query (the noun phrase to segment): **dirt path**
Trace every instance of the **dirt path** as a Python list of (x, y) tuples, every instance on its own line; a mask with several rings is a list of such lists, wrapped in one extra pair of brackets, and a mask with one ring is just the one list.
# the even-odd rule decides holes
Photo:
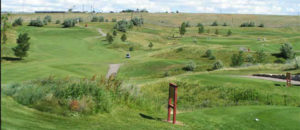
[(106, 35), (102, 30), (101, 28), (98, 28), (98, 31), (104, 38)]
[[(260, 79), (273, 81), (282, 82), (286, 82), (286, 80), (282, 79), (273, 78), (267, 77), (253, 76), (241, 76), (239, 77), (251, 78)], [(290, 82), (294, 85), (300, 85), (300, 81), (297, 81), (293, 80)]]
[(106, 76), (106, 78), (108, 78), (112, 75), (116, 75), (120, 66), (122, 65), (120, 64), (110, 64), (109, 66), (109, 70)]

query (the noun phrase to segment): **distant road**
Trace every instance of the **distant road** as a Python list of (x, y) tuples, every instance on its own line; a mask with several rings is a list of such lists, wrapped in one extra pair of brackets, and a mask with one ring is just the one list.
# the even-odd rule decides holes
[[(274, 81), (281, 82), (285, 82), (287, 81), (283, 79), (273, 78), (267, 77), (253, 76), (241, 76), (239, 77), (251, 78), (260, 79)], [(293, 80), (290, 82), (294, 85), (300, 85), (300, 81), (297, 81)]]

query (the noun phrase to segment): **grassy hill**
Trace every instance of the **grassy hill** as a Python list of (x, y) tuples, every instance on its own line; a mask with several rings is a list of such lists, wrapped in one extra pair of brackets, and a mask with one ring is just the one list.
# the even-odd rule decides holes
[[(7, 44), (3, 45), (4, 50), (1, 55), (9, 60), (1, 60), (1, 85), (2, 95), (1, 110), (3, 129), (83, 129), (87, 128), (96, 129), (219, 129), (298, 129), (300, 118), (300, 87), (296, 86), (286, 88), (285, 83), (240, 77), (242, 75), (250, 75), (256, 73), (266, 73), (283, 74), (287, 72), (300, 73), (299, 69), (290, 70), (290, 61), (271, 55), (278, 53), (282, 43), (290, 42), (297, 56), (300, 56), (300, 39), (299, 20), (297, 16), (234, 15), (224, 14), (220, 15), (214, 14), (184, 14), (146, 13), (132, 15), (144, 18), (145, 24), (140, 27), (135, 27), (127, 31), (127, 41), (123, 42), (119, 39), (124, 32), (120, 32), (114, 37), (114, 41), (111, 45), (98, 32), (99, 27), (105, 33), (112, 33), (115, 22), (89, 22), (92, 17), (92, 14), (15, 14), (10, 17), (10, 21), (21, 16), (25, 21), (25, 25), (11, 28), (7, 31), (8, 39)], [(79, 80), (91, 79), (94, 74), (98, 77), (105, 76), (111, 63), (122, 63), (118, 76), (130, 98), (118, 104), (114, 102), (112, 110), (108, 112), (103, 111), (92, 115), (79, 114), (74, 111), (73, 116), (66, 116), (50, 111), (39, 111), (35, 105), (22, 104), (18, 98), (18, 92), (14, 95), (7, 95), (6, 91), (21, 90), (12, 87), (16, 84), (20, 84), (21, 88), (28, 92), (27, 99), (49, 89), (31, 89), (35, 86), (49, 88), (56, 86), (56, 84), (45, 85), (43, 81), (50, 77), (64, 81), (68, 84), (68, 78)], [(177, 119), (185, 125), (171, 125), (163, 121), (166, 117), (166, 107), (169, 82), (176, 82), (179, 86), (178, 108), (179, 113)], [(244, 56), (255, 55), (256, 51), (263, 49), (267, 55), (265, 63), (257, 64), (246, 63), (239, 67), (231, 67), (231, 56), (242, 50), (250, 48), (250, 52), (245, 51)], [(23, 32), (27, 32), (31, 38), (29, 54), (24, 60), (10, 60), (16, 58), (10, 48), (16, 46), (16, 37)], [(82, 17), (85, 21), (72, 28), (62, 28), (62, 25), (54, 24), (55, 19)], [(41, 28), (28, 26), (28, 20), (51, 15), (53, 22)], [(103, 16), (110, 21), (112, 18), (123, 19), (130, 19), (131, 14), (125, 13), (103, 14), (97, 14), (97, 16)], [(185, 21), (189, 21), (193, 26), (188, 28), (186, 34), (181, 37), (178, 31), (178, 26)], [(241, 29), (240, 24), (248, 21), (265, 24), (265, 28), (254, 27)], [(188, 72), (182, 69), (190, 61), (194, 61), (197, 67), (193, 72)], [(221, 60), (225, 66), (222, 70), (209, 71), (217, 60)], [(194, 26), (200, 22), (204, 23), (206, 31), (202, 34), (198, 34), (198, 28)], [(209, 48), (217, 59), (210, 59), (203, 56)], [(222, 25), (224, 21), (231, 26), (208, 26), (216, 20)], [(130, 59), (125, 59), (125, 55), (128, 51), (131, 55)], [(148, 46), (149, 41), (155, 45), (151, 50)], [(227, 30), (232, 30), (232, 36), (227, 36)], [(285, 63), (277, 63), (278, 59)], [(219, 34), (214, 33), (218, 28)], [(256, 122), (255, 117), (261, 121)], [(133, 46), (133, 51), (128, 50)], [(48, 94), (42, 94), (42, 98)], [(88, 27), (83, 26), (88, 23)]]

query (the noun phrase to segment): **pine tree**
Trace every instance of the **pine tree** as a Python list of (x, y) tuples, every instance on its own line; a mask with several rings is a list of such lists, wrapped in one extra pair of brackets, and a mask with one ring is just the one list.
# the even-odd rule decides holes
[(124, 43), (127, 39), (127, 38), (126, 34), (123, 34), (121, 37), (121, 39)]
[(29, 49), (30, 45), (29, 41), (30, 37), (29, 38), (27, 33), (21, 34), (23, 33), (19, 34), (17, 41), (17, 43), (18, 45), (14, 48), (11, 49), (14, 51), (15, 56), (19, 57), (21, 60), (22, 58), (27, 56), (27, 52)]
[(181, 25), (180, 29), (179, 27), (180, 33), (181, 36), (185, 34), (186, 30), (186, 26), (184, 21)]

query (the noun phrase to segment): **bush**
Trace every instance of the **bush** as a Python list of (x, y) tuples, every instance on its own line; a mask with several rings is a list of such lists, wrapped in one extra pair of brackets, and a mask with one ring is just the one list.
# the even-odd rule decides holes
[(205, 26), (201, 23), (198, 23), (197, 26), (198, 27), (200, 27)]
[(223, 26), (228, 26), (226, 22), (224, 22)]
[(21, 26), (23, 22), (23, 20), (20, 16), (18, 19), (15, 19), (12, 25), (15, 26), (21, 25), (19, 26)]
[(99, 17), (95, 16), (93, 16), (91, 22), (99, 22)]
[(188, 71), (194, 71), (196, 67), (196, 64), (192, 61), (190, 61), (184, 68), (183, 66), (183, 70)]
[(142, 26), (140, 25), (144, 24), (143, 18), (138, 18), (136, 17), (132, 19), (131, 20), (134, 26)]
[(285, 59), (281, 58), (279, 58), (275, 60), (274, 63), (277, 63), (281, 64), (285, 63)]
[(117, 19), (116, 18), (112, 18), (112, 22), (117, 22)]
[(243, 55), (243, 51), (239, 51), (239, 54), (233, 54), (233, 56), (231, 58), (232, 63), (231, 66), (241, 66), (243, 64), (244, 60)]
[(107, 19), (105, 19), (105, 22), (109, 22), (109, 20)]
[(106, 38), (107, 41), (111, 44), (113, 41), (114, 40), (112, 35), (109, 33), (107, 33)]
[(126, 20), (123, 20), (119, 21), (115, 24), (114, 29), (115, 29), (122, 32), (126, 32), (129, 26), (128, 22)]
[(208, 58), (212, 56), (213, 55), (211, 50), (209, 48), (205, 53), (205, 57), (209, 57)]
[(68, 19), (64, 20), (64, 22), (62, 24), (64, 28), (73, 27), (75, 26), (76, 20), (74, 19)]
[(219, 60), (217, 61), (213, 64), (213, 68), (211, 69), (215, 70), (222, 69), (224, 66), (222, 61)]
[(264, 24), (259, 24), (261, 25), (257, 26), (263, 28), (264, 26)]
[(5, 94), (14, 98), (18, 103), (29, 106), (42, 111), (69, 116), (73, 113), (86, 114), (91, 114), (101, 112), (109, 112), (113, 109), (113, 104), (118, 104), (128, 101), (131, 95), (128, 91), (124, 89), (120, 90), (122, 82), (117, 79), (109, 79), (107, 80), (103, 78), (94, 80), (87, 80), (67, 79), (69, 80), (62, 79), (46, 78), (48, 79), (37, 80), (25, 83), (19, 84), (15, 84), (8, 86), (5, 90)]
[(220, 34), (219, 33), (218, 29), (216, 29), (215, 32), (216, 35)]
[(22, 58), (27, 56), (27, 51), (29, 50), (30, 44), (29, 42), (30, 38), (27, 33), (21, 34), (23, 33), (19, 34), (17, 41), (17, 45), (18, 44), (15, 48), (11, 49), (14, 51), (15, 56), (19, 57), (21, 60)]
[(293, 59), (295, 57), (295, 53), (294, 53), (292, 45), (288, 43), (284, 43), (286, 44), (281, 45), (280, 51), (280, 55), (284, 58), (287, 59)]
[(56, 22), (56, 24), (60, 24), (60, 20), (56, 20), (55, 24)]
[(190, 23), (189, 22), (188, 20), (186, 23), (185, 21), (185, 27), (191, 27)]
[(48, 23), (48, 21), (44, 19), (43, 22), (44, 25), (47, 25)]
[(179, 30), (181, 36), (185, 34), (186, 30), (186, 26), (185, 22), (183, 22), (180, 27)]
[(198, 28), (198, 32), (199, 34), (204, 33), (204, 29), (205, 30), (203, 25)]
[(134, 49), (135, 48), (131, 46), (130, 48), (129, 46), (129, 51), (133, 51)]
[(211, 26), (218, 26), (218, 25), (217, 21), (214, 21)]
[(255, 27), (255, 22), (246, 22), (244, 23), (243, 23), (239, 26), (242, 27)]
[(115, 29), (113, 32), (113, 36), (117, 36), (117, 31)]
[(153, 46), (154, 46), (152, 42), (151, 41), (148, 45), (148, 46), (151, 50)]
[(215, 60), (216, 58), (216, 57), (212, 55), (212, 56), (209, 57), (209, 60)]
[(52, 20), (52, 17), (48, 15), (44, 17), (44, 22), (45, 20), (48, 24), (49, 21), (49, 24)]
[(228, 29), (227, 36), (231, 36), (232, 34), (231, 30), (229, 30)]
[(44, 25), (42, 21), (41, 22), (40, 18), (35, 19), (37, 20), (31, 20), (29, 24), (29, 26), (43, 27)]
[(245, 61), (249, 63), (254, 63), (255, 61), (254, 57), (250, 54), (246, 56)]
[(121, 37), (121, 39), (124, 43), (127, 39), (127, 38), (126, 34), (123, 34)]
[(102, 16), (99, 17), (99, 22), (104, 22), (104, 17)]
[(266, 56), (267, 56), (264, 51), (265, 50), (260, 49), (262, 50), (257, 51), (256, 54), (255, 62), (257, 63), (261, 63), (265, 62)]

